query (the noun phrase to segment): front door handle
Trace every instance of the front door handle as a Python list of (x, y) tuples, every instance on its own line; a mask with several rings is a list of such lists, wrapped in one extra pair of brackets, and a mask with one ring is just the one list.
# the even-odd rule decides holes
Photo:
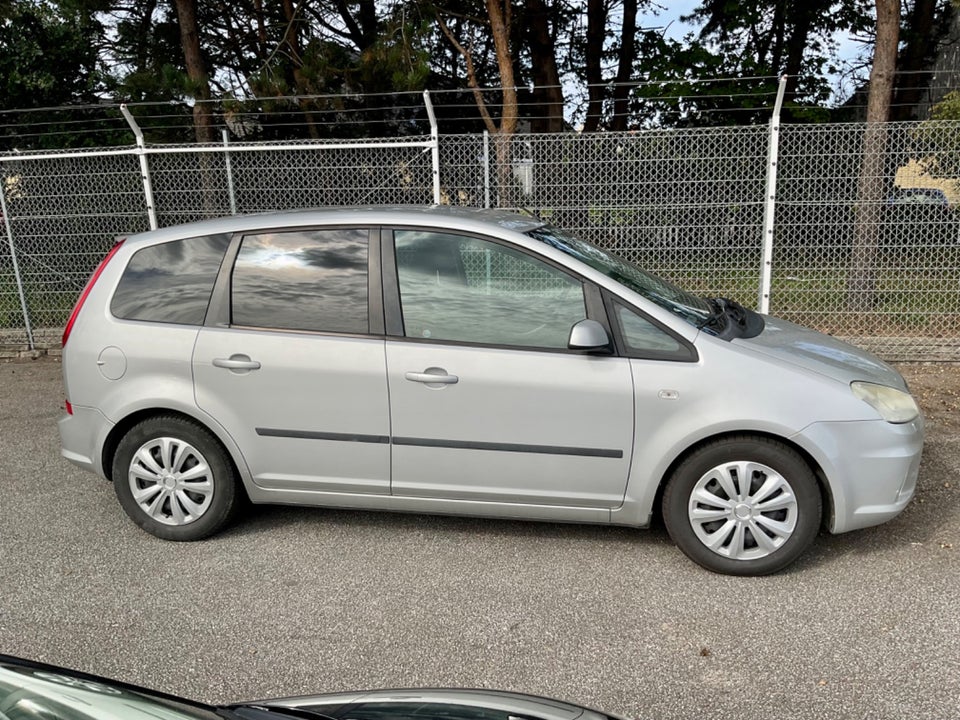
[(261, 368), (260, 362), (251, 359), (249, 356), (241, 354), (234, 354), (227, 358), (214, 358), (212, 363), (215, 367), (227, 369), (234, 371), (243, 371), (256, 370)]
[(446, 370), (435, 367), (431, 367), (421, 372), (405, 372), (405, 378), (410, 381), (423, 383), (429, 386), (438, 387), (445, 385), (455, 384), (459, 382), (458, 376), (448, 374)]

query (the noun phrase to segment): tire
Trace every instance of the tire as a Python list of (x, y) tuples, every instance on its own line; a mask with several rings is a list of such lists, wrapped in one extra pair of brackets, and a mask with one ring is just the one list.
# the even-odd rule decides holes
[[(811, 544), (819, 532), (822, 513), (822, 500), (817, 481), (811, 468), (797, 452), (774, 440), (749, 436), (735, 436), (707, 444), (694, 452), (679, 465), (668, 481), (663, 496), (662, 507), (664, 522), (673, 541), (689, 558), (711, 571), (724, 574), (757, 576), (777, 572), (795, 561)], [(741, 491), (739, 479), (749, 473), (751, 485)]]
[(189, 420), (176, 416), (157, 416), (142, 421), (130, 429), (120, 441), (113, 459), (113, 483), (119, 502), (129, 517), (146, 532), (165, 540), (184, 541), (200, 540), (214, 534), (230, 521), (239, 507), (242, 495), (232, 463), (223, 446), (208, 430)]

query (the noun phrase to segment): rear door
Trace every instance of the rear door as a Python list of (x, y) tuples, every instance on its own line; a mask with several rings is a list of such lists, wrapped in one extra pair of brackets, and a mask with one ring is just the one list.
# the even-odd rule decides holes
[(389, 492), (389, 430), (378, 243), (371, 245), (369, 228), (343, 227), (308, 230), (254, 232), (237, 239), (226, 260), (233, 262), (229, 277), (221, 275), (205, 328), (200, 331), (192, 358), (197, 404), (221, 423), (237, 442), (257, 485), (272, 489), (385, 494)]
[(600, 293), (563, 269), (495, 239), (412, 229), (394, 231), (397, 267), (386, 272), (388, 319), (392, 302), (399, 300), (398, 337), (388, 338), (386, 350), (393, 432), (392, 487), (393, 495), (613, 509), (623, 502), (633, 443), (633, 390), (629, 360), (611, 355), (587, 354), (566, 349), (571, 326), (588, 316), (589, 299)]

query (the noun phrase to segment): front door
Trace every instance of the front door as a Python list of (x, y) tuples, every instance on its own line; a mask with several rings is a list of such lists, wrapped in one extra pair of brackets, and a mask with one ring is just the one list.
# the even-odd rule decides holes
[(392, 423), (392, 491), (393, 495), (610, 509), (623, 503), (633, 444), (633, 391), (629, 362), (624, 358), (584, 354), (566, 349), (571, 326), (586, 317), (583, 281), (546, 262), (510, 246), (487, 239), (412, 230), (394, 232), (404, 338), (387, 339), (386, 353)]

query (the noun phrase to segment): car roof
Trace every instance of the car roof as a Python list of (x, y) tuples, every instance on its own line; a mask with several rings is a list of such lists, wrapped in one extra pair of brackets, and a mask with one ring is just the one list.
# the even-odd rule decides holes
[(295, 210), (214, 218), (131, 235), (127, 239), (132, 244), (149, 243), (208, 235), (242, 232), (255, 229), (286, 228), (344, 224), (371, 225), (423, 225), (443, 229), (482, 232), (497, 228), (522, 233), (545, 225), (544, 221), (532, 216), (496, 210), (452, 206), (433, 205), (421, 206), (338, 207)]

